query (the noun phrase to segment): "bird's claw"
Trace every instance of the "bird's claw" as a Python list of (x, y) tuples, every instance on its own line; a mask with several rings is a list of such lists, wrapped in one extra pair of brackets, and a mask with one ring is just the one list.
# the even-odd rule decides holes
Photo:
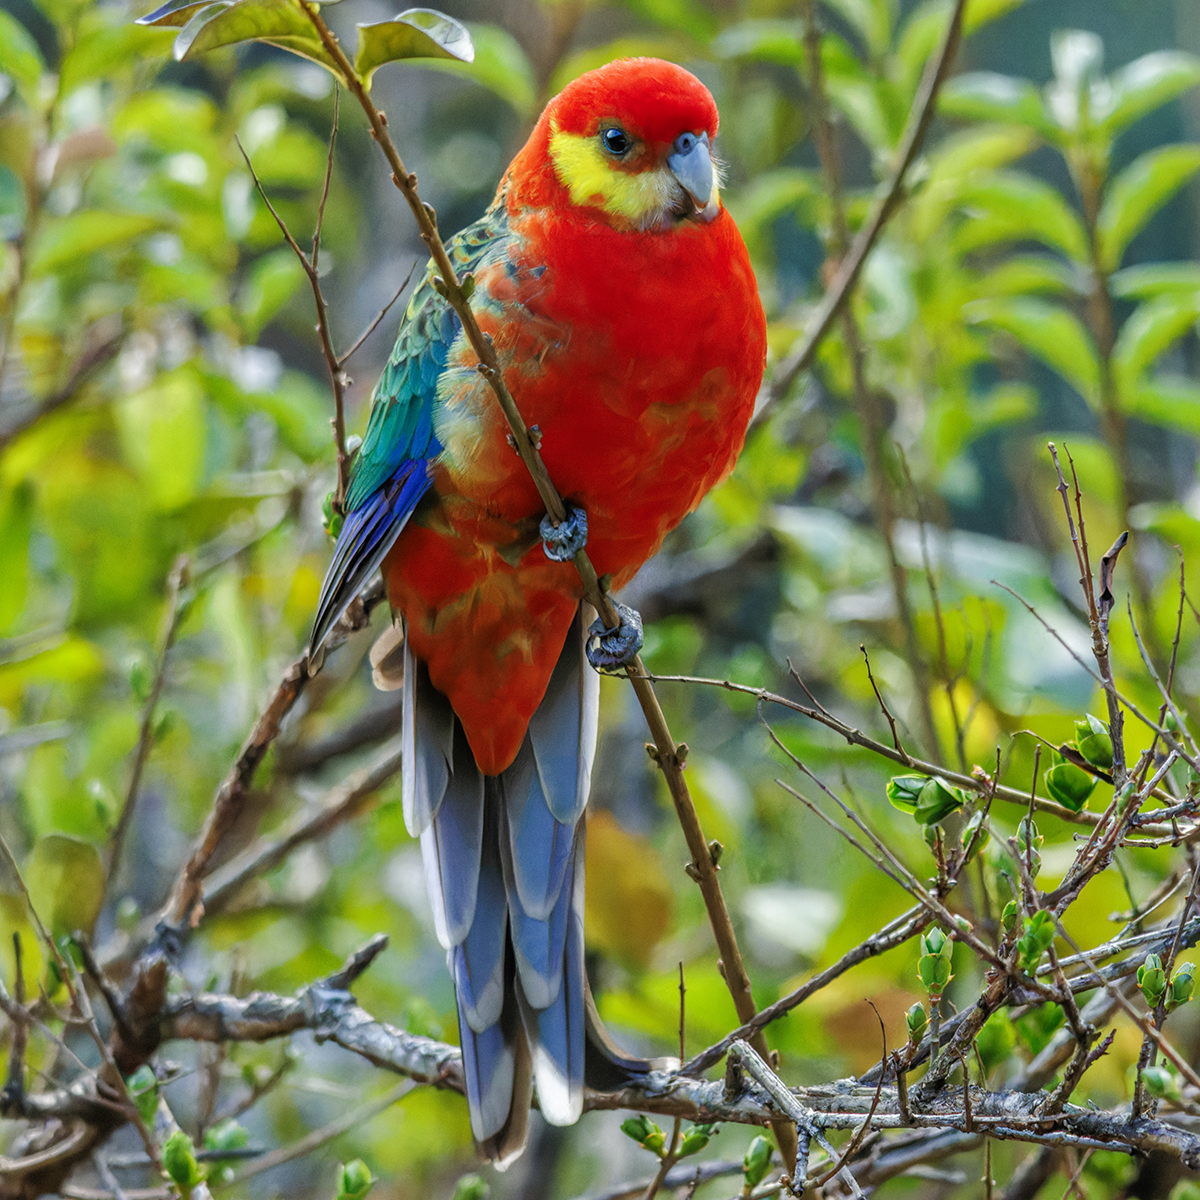
[(546, 556), (555, 562), (570, 562), (576, 553), (586, 547), (588, 532), (587, 515), (583, 509), (566, 503), (566, 517), (556, 526), (548, 513), (541, 519), (540, 534)]
[(586, 655), (591, 666), (599, 671), (615, 669), (631, 662), (643, 646), (644, 636), (642, 619), (637, 611), (620, 603), (613, 603), (619, 618), (619, 625), (613, 629), (606, 628), (601, 619), (594, 621), (589, 628), (589, 636), (586, 648)]

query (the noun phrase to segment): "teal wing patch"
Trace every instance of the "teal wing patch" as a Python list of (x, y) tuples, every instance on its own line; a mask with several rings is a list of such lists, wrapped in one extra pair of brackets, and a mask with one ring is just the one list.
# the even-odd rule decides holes
[[(345, 505), (346, 518), (321, 590), (311, 643), (314, 652), (343, 612), (380, 565), (431, 482), (431, 464), (443, 450), (433, 429), (438, 379), (445, 368), (452, 347), (461, 332), (461, 321), (432, 285), (436, 270), (432, 262), (410, 300), (393, 352), (375, 388), (367, 431), (351, 470)], [(483, 218), (452, 239), (447, 248), (458, 277), (478, 268), (487, 258), (503, 252), (508, 234), (507, 213), (499, 201)]]

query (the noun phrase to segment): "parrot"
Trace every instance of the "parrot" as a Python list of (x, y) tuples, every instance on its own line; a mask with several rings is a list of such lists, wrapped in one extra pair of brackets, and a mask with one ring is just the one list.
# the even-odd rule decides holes
[(446, 243), (456, 273), (470, 281), (472, 310), (495, 349), (507, 386), (569, 511), (557, 526), (549, 517), (432, 264), (411, 296), (393, 352), (375, 388), (367, 428), (349, 471), (343, 522), (318, 602), (310, 649), (314, 655), (345, 608), (381, 569), (402, 647), (402, 805), (408, 831), (419, 840), (436, 929), (454, 982), (471, 1129), (480, 1155), (502, 1167), (525, 1145), (533, 1090), (545, 1121), (572, 1125), (582, 1113), (584, 1086), (614, 1091), (650, 1067), (617, 1047), (597, 1017), (584, 969), (583, 927), (585, 810), (597, 740), (599, 674), (631, 661), (643, 642), (639, 615), (619, 604), (619, 626), (607, 630), (586, 603), (572, 556), (582, 547), (614, 592), (626, 584), (678, 523), (731, 471), (745, 438), (766, 363), (766, 323), (747, 249), (720, 195), (716, 105), (705, 84), (677, 64), (629, 57), (581, 75), (550, 100), (482, 217)]

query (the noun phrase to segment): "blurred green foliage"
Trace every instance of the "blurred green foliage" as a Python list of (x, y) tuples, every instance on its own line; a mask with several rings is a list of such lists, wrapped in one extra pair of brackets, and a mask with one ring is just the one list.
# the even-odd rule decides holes
[[(1028, 790), (1038, 736), (1101, 763), (1104, 701), (1070, 654), (1089, 644), (1045, 440), (1067, 441), (1083, 487), (1093, 563), (1123, 528), (1136, 535), (1121, 561), (1112, 634), (1118, 686), (1149, 712), (1160, 705), (1123, 612), (1126, 591), (1151, 659), (1166, 667), (1181, 605), (1174, 545), (1194, 564), (1200, 551), (1197, 203), (1196, 56), (1171, 45), (1168, 0), (1095, 6), (1111, 32), (1117, 9), (1162, 34), (1157, 44), (1103, 43), (1066, 3), (969, 0), (959, 70), (943, 88), (935, 124), (849, 308), (788, 400), (750, 438), (737, 470), (665, 550), (689, 598), (644, 589), (660, 619), (646, 630), (653, 670), (731, 679), (800, 696), (787, 664), (827, 707), (891, 744), (859, 646), (910, 750), (968, 773), (975, 763)], [(169, 58), (176, 28), (137, 26), (126, 2), (16, 0), (0, 13), (0, 828), (17, 855), (37, 911), (54, 935), (83, 931), (112, 951), (162, 899), (262, 701), (305, 642), (328, 549), (320, 505), (332, 482), (331, 407), (304, 274), (255, 188), (239, 147), (301, 245), (313, 234), (335, 101), (329, 74), (276, 48), (220, 46), (219, 29), (183, 64)], [(820, 60), (841, 181), (833, 187), (810, 137), (819, 118), (803, 5), (763, 0), (489, 5), (463, 2), (476, 61), (432, 60), (380, 69), (374, 93), (446, 232), (475, 217), (546, 98), (579, 73), (623, 54), (656, 54), (686, 63), (714, 89), (722, 114), (723, 194), (754, 256), (777, 363), (801, 336), (836, 259), (887, 178), (949, 4), (832, 0), (820, 5)], [(678, 684), (661, 685), (674, 734), (691, 745), (688, 773), (706, 831), (725, 845), (720, 868), (759, 1003), (770, 1003), (903, 911), (908, 898), (773, 782), (795, 767), (772, 747), (749, 698)], [(300, 850), (202, 927), (184, 967), (194, 987), (287, 992), (327, 973), (370, 934), (387, 931), (392, 947), (355, 986), (363, 1006), (407, 1030), (454, 1041), (453, 997), (422, 896), (423, 876), (390, 785), (355, 822)], [(645, 734), (620, 681), (604, 680), (604, 734), (588, 848), (590, 969), (602, 1014), (629, 1040), (661, 1054), (677, 1048), (683, 962), (687, 1054), (736, 1025), (678, 833), (640, 748)], [(970, 956), (911, 942), (838, 979), (769, 1030), (789, 1082), (817, 1083), (868, 1067), (880, 1056), (872, 997), (894, 1045), (904, 1045), (929, 994), (970, 1003), (983, 975)], [(286, 1167), (275, 1177), (288, 1196), (364, 1195), (387, 1196), (482, 1194), (471, 1163), (466, 1107), (455, 1096), (419, 1087), (394, 1108), (321, 1148), (322, 1167)], [(345, 105), (323, 226), (322, 263), (340, 349), (349, 346), (422, 255), (355, 112)], [(957, 789), (874, 760), (818, 727), (766, 710), (781, 744), (853, 804), (919, 878), (980, 810)], [(371, 688), (366, 634), (335, 655), (260, 772), (251, 825), (268, 832), (371, 753), (368, 740), (315, 762), (305, 751), (385, 702)], [(245, 1117), (253, 1142), (282, 1145), (333, 1119), (363, 1095), (364, 1066), (301, 1041), (298, 1062), (271, 1047), (233, 1045), (212, 1070), (225, 1096), (265, 1096)], [(1007, 843), (1024, 812), (998, 799), (957, 905), (979, 928), (1016, 938), (1023, 969), (1035, 971), (1055, 937), (1045, 914), (998, 920), (1020, 876)], [(545, 1195), (566, 1195), (646, 1170), (611, 1114), (595, 1113), (544, 1153)], [(1130, 848), (1063, 917), (1070, 936), (1090, 946), (1112, 935), (1173, 867), (1168, 855)], [(977, 1043), (993, 1083), (1047, 1045), (1063, 1014), (1052, 1004), (990, 1019)], [(181, 554), (189, 560), (136, 812), (114, 880), (105, 877), (171, 615), (167, 578)], [(17, 931), (26, 981), (63, 996), (14, 881), (0, 871), (0, 964), (11, 991)], [(1067, 869), (1075, 826), (1046, 815), (1021, 827), (1017, 851), (1046, 888)], [(1124, 1025), (1078, 1094), (1121, 1103), (1141, 1039)], [(344, 38), (365, 20), (361, 66), (380, 67), (407, 33), (350, 4), (328, 12)], [(1072, 810), (1107, 806), (1112, 788), (1066, 760), (1047, 765), (1048, 790)], [(352, 364), (354, 428), (396, 327), (390, 316)], [(1195, 710), (1199, 625), (1185, 617), (1174, 656), (1178, 704)], [(748, 1189), (765, 1177), (764, 1140), (727, 1128), (719, 1154), (741, 1161)], [(244, 1145), (244, 1128), (224, 1140), (181, 1083), (170, 1098), (211, 1151)], [(1134, 1168), (1115, 1155), (1095, 1155), (1082, 1174), (1092, 1196), (1117, 1195)], [(172, 1177), (191, 1187), (200, 1172), (190, 1139), (170, 1143)], [(1021, 1150), (996, 1145), (992, 1172), (1006, 1179)], [(1151, 739), (1127, 721), (1130, 762)], [(1198, 1030), (1188, 1010), (1173, 1019), (1194, 1049)], [(1164, 1098), (1178, 1085), (1164, 1072), (1145, 1081)], [(1023, 600), (1063, 636), (1052, 641)]]

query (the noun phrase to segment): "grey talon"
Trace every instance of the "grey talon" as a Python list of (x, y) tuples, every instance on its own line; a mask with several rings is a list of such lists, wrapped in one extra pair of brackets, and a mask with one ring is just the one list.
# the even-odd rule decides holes
[(590, 625), (586, 654), (589, 662), (597, 671), (610, 670), (629, 664), (643, 646), (644, 636), (642, 619), (637, 611), (620, 603), (614, 603), (620, 622), (615, 629), (607, 629), (599, 618)]
[(583, 509), (574, 505), (565, 504), (566, 518), (556, 526), (548, 513), (541, 520), (539, 530), (546, 556), (554, 562), (570, 562), (577, 552), (586, 547), (588, 532), (587, 515)]

